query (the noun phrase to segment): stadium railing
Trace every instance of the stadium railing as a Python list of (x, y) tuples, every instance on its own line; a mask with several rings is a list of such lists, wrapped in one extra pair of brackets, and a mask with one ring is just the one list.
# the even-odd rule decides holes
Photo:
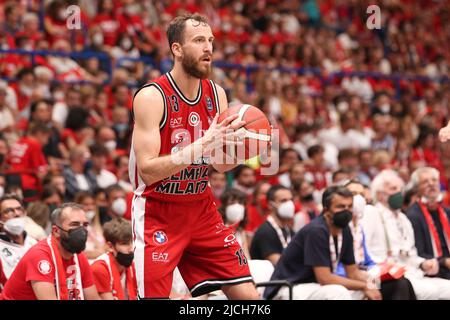
[[(233, 69), (242, 71), (245, 75), (246, 88), (249, 93), (254, 90), (251, 76), (254, 72), (262, 70), (271, 71), (277, 70), (281, 73), (293, 73), (301, 75), (308, 74), (314, 75), (325, 85), (333, 82), (337, 79), (348, 77), (354, 77), (380, 79), (392, 81), (395, 86), (396, 93), (396, 97), (399, 98), (401, 93), (401, 81), (411, 82), (418, 81), (425, 83), (431, 82), (446, 83), (450, 82), (450, 78), (447, 76), (432, 78), (420, 75), (392, 74), (388, 75), (378, 72), (359, 72), (355, 71), (349, 72), (339, 71), (326, 74), (323, 69), (302, 67), (297, 68), (287, 67), (268, 67), (261, 64), (245, 65), (220, 61), (216, 61), (213, 66), (223, 69)], [(132, 57), (123, 57), (116, 60), (113, 66), (113, 59), (107, 54), (103, 52), (87, 51), (74, 51), (69, 53), (47, 50), (40, 50), (30, 51), (18, 49), (10, 49), (6, 50), (0, 49), (0, 54), (7, 54), (30, 55), (32, 60), (32, 66), (36, 65), (35, 56), (61, 56), (68, 57), (79, 60), (95, 57), (100, 60), (102, 69), (107, 73), (109, 77), (103, 84), (110, 84), (113, 68), (121, 67), (125, 61), (142, 62), (148, 68), (157, 68), (162, 72), (168, 72), (174, 63), (171, 59), (163, 59), (158, 66), (152, 58), (148, 57), (130, 58)], [(73, 81), (69, 83), (77, 84), (88, 83), (88, 81)], [(11, 78), (1, 77), (9, 82), (16, 80)], [(132, 83), (129, 87), (135, 87), (140, 84)]]

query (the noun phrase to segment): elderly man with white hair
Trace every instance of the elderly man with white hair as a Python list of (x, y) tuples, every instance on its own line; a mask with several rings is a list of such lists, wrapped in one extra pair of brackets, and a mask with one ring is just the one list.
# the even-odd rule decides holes
[(415, 241), (419, 256), (428, 259), (433, 259), (438, 262), (439, 269), (437, 276), (441, 278), (450, 279), (450, 225), (449, 220), (450, 210), (442, 206), (442, 195), (439, 182), (440, 180), (439, 171), (431, 167), (423, 167), (414, 171), (411, 177), (411, 184), (418, 189), (418, 200), (407, 210), (407, 215), (414, 229)]
[(383, 170), (374, 179), (371, 185), (371, 190), (375, 205), (365, 207), (364, 215), (361, 221), (365, 234), (367, 248), (376, 264), (388, 261), (406, 267), (405, 277), (410, 280), (418, 299), (450, 299), (450, 281), (435, 277), (439, 269), (438, 261), (431, 257), (427, 259), (418, 255), (415, 245), (414, 231), (410, 221), (401, 211), (403, 200), (403, 194), (404, 182), (394, 170)]

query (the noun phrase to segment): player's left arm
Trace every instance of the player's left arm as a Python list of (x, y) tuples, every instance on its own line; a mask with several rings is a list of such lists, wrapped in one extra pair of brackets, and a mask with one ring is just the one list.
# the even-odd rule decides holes
[[(222, 87), (216, 84), (217, 93), (219, 98), (219, 105), (220, 113), (223, 113), (228, 107), (228, 103), (225, 91)], [(218, 171), (222, 173), (231, 170), (236, 167), (237, 167), (238, 163), (232, 164), (222, 164), (212, 163), (212, 166)]]

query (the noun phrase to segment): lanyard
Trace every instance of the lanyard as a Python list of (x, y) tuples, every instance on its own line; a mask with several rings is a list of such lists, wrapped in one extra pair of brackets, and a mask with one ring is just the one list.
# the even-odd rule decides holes
[(339, 257), (341, 251), (343, 238), (342, 239), (342, 234), (339, 234), (337, 237), (337, 251), (336, 253), (335, 243), (333, 237), (330, 232), (329, 242), (330, 248), (330, 252), (332, 264), (332, 272), (333, 272), (337, 269), (338, 259), (338, 255)]
[(288, 229), (287, 238), (285, 238), (283, 234), (281, 229), (275, 221), (272, 216), (268, 215), (267, 220), (275, 230), (278, 236), (284, 250), (286, 248), (288, 244), (291, 240), (291, 235)]

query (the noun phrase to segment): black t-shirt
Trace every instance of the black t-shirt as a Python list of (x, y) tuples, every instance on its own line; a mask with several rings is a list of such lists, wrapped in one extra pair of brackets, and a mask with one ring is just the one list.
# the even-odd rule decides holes
[(447, 246), (446, 237), (445, 239), (443, 227), (439, 218), (439, 214), (437, 210), (434, 211), (430, 210), (430, 214), (436, 227), (439, 237), (441, 244), (443, 254), (444, 258), (450, 256), (449, 249)]
[[(287, 280), (293, 284), (317, 282), (313, 269), (313, 267), (323, 266), (332, 269), (332, 265), (330, 249), (330, 233), (323, 214), (297, 232), (288, 246), (285, 250), (276, 266), (273, 274), (270, 280)], [(348, 226), (343, 231), (342, 240), (342, 244), (339, 255), (339, 259), (343, 264), (348, 265), (355, 264), (353, 245), (353, 237)], [(264, 293), (264, 297), (269, 299), (274, 297), (280, 288), (268, 287)]]
[[(266, 221), (256, 231), (251, 244), (250, 251), (250, 255), (252, 259), (256, 259), (263, 260), (272, 254), (277, 253), (281, 254), (283, 251), (283, 247), (281, 242), (276, 231), (268, 221)], [(287, 228), (281, 228), (284, 237), (287, 241), (288, 233), (292, 237), (294, 233), (291, 229)]]

